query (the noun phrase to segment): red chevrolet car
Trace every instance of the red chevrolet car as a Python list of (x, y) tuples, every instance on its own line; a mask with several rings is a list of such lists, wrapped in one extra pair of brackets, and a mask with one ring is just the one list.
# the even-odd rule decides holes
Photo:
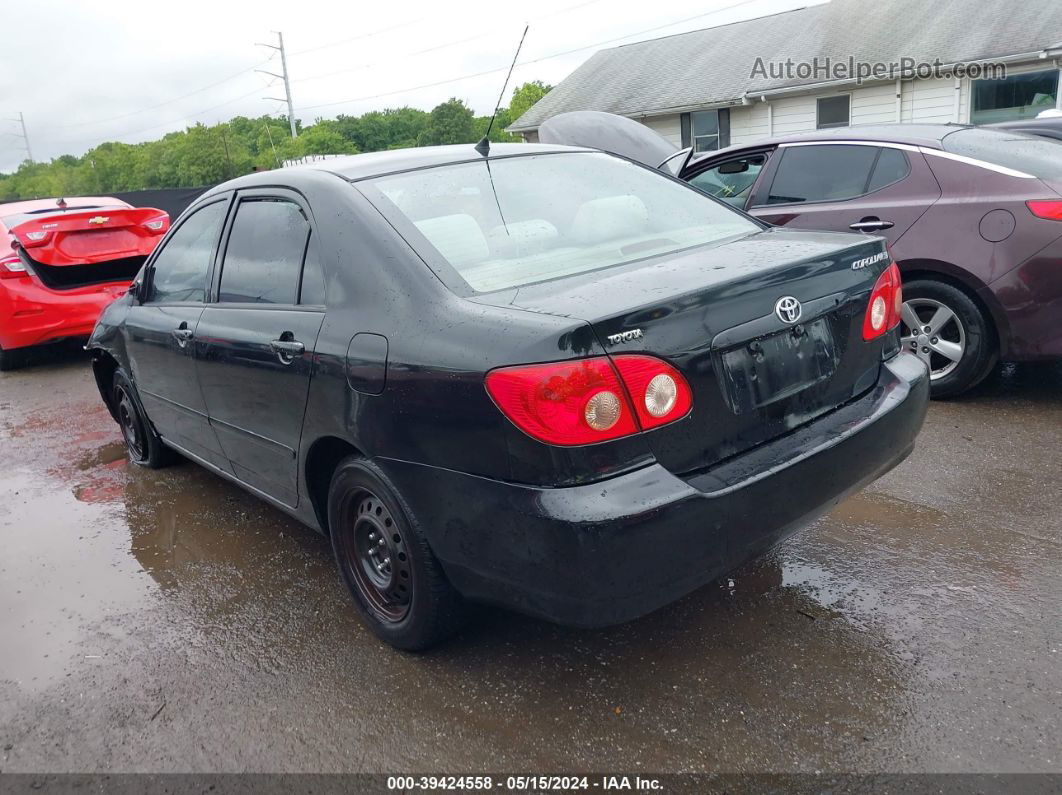
[(103, 307), (122, 294), (169, 227), (169, 214), (155, 208), (137, 208), (111, 197), (86, 197), (74, 199), (46, 199), (0, 204), (0, 370), (10, 370), (26, 362), (30, 347), (71, 338), (88, 338)]

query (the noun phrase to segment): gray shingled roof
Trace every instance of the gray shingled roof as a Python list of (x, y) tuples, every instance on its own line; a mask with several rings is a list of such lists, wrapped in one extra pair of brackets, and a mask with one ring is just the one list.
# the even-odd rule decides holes
[(806, 61), (814, 57), (889, 62), (905, 57), (946, 64), (1037, 52), (1057, 47), (1062, 40), (1062, 0), (936, 0), (833, 0), (828, 4), (612, 48), (596, 53), (510, 126), (511, 130), (533, 130), (552, 115), (573, 110), (596, 110), (628, 115), (652, 114), (737, 101), (745, 94), (822, 81), (818, 79), (788, 81), (749, 76), (758, 56), (767, 61)]

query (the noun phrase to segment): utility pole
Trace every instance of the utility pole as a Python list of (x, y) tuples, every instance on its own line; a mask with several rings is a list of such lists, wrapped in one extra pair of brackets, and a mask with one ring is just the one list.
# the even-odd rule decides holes
[(287, 105), (290, 130), (292, 138), (297, 138), (297, 133), (294, 115), (293, 101), (291, 92), (282, 33), (274, 30), (278, 38), (278, 45), (263, 43), (258, 43), (258, 46), (263, 46), (280, 52), (282, 67), (282, 74), (277, 74), (263, 70), (255, 70), (257, 71), (283, 80), (285, 91), (285, 100), (271, 97), (264, 97), (276, 101), (285, 101)]
[[(12, 118), (5, 119), (2, 121), (15, 122), (20, 123), (21, 129), (21, 136), (24, 142), (24, 147), (26, 151), (29, 162), (33, 163), (33, 158), (29, 138), (27, 132), (23, 113), (20, 111), (18, 119)], [(19, 137), (13, 133), (3, 133), (17, 137)]]

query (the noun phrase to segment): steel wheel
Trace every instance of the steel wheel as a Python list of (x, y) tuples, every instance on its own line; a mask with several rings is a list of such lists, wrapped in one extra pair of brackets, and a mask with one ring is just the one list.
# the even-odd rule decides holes
[(143, 461), (147, 456), (144, 428), (132, 398), (124, 386), (119, 385), (115, 389), (115, 402), (119, 425), (130, 455), (136, 461)]
[(383, 620), (393, 623), (401, 622), (409, 611), (412, 598), (412, 584), (406, 544), (387, 506), (380, 498), (368, 491), (364, 491), (354, 496), (353, 530), (344, 546), (348, 570), (360, 592), (372, 610)]
[(943, 303), (933, 298), (910, 298), (904, 302), (901, 313), (903, 327), (901, 342), (903, 348), (917, 354), (928, 365), (931, 380), (939, 380), (951, 374), (958, 366), (966, 352), (967, 342), (966, 329), (955, 311)]

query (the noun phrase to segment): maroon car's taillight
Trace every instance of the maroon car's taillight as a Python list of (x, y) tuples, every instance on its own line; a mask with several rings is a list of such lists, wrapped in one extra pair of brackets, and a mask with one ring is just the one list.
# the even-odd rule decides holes
[(9, 255), (0, 259), (0, 279), (24, 278), (28, 278), (29, 274), (20, 259), (17, 255)]
[(902, 290), (900, 270), (895, 263), (891, 263), (877, 279), (871, 294), (863, 324), (863, 338), (867, 341), (873, 340), (899, 324), (902, 305)]
[(485, 380), (487, 391), (504, 415), (525, 433), (540, 441), (559, 446), (585, 445), (615, 439), (677, 420), (689, 412), (693, 396), (686, 381), (677, 370), (662, 360), (643, 355), (623, 355), (611, 360), (606, 355), (571, 361), (500, 368), (488, 373)]
[(1049, 220), (1062, 221), (1062, 201), (1048, 200), (1031, 200), (1026, 202), (1028, 208), (1037, 217)]

